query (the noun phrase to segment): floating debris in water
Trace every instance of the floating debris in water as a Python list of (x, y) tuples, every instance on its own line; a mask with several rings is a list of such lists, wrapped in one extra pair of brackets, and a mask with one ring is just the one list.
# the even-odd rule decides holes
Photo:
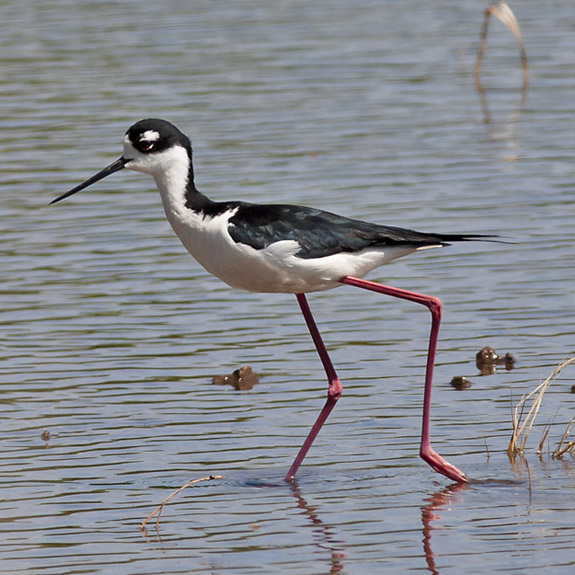
[(49, 442), (51, 438), (51, 434), (50, 431), (46, 430), (44, 431), (43, 431), (41, 435), (41, 439), (46, 442), (46, 447), (48, 447), (48, 442)]
[(497, 366), (504, 366), (507, 371), (513, 370), (516, 362), (515, 357), (510, 353), (506, 353), (505, 355), (501, 356), (492, 348), (488, 346), (484, 346), (476, 355), (476, 366), (482, 375), (486, 375), (495, 374)]
[(159, 529), (160, 517), (166, 504), (178, 494), (188, 487), (189, 487), (200, 482), (223, 479), (223, 476), (219, 475), (209, 475), (211, 476), (190, 480), (181, 487), (172, 492), (169, 496), (165, 498), (162, 502), (140, 525), (140, 530), (144, 533), (147, 538), (148, 534), (146, 524), (156, 515), (156, 520), (155, 527), (159, 542), (161, 540), (159, 533)]
[(503, 366), (504, 364), (506, 370), (509, 371), (513, 370), (515, 366), (515, 358), (511, 353), (507, 352), (504, 357), (503, 360)]
[(458, 390), (462, 390), (470, 388), (472, 386), (472, 382), (468, 379), (462, 376), (456, 376), (451, 379), (450, 385), (455, 389)]
[(229, 375), (220, 375), (212, 377), (212, 384), (219, 385), (231, 385), (236, 390), (249, 390), (259, 383), (260, 375), (252, 370), (251, 366), (247, 365), (239, 368)]

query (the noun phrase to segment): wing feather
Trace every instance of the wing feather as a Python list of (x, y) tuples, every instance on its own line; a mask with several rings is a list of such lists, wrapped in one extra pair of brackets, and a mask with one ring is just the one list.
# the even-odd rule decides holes
[(300, 248), (296, 255), (304, 259), (324, 257), (342, 252), (358, 252), (370, 247), (401, 246), (421, 247), (446, 245), (450, 241), (464, 241), (468, 239), (480, 239), (486, 236), (450, 234), (430, 234), (397, 227), (378, 225), (307, 207), (290, 205), (261, 205), (238, 202), (233, 204), (237, 209), (236, 213), (230, 218), (228, 230), (234, 241), (251, 246), (258, 251), (278, 241), (289, 240), (298, 242)]

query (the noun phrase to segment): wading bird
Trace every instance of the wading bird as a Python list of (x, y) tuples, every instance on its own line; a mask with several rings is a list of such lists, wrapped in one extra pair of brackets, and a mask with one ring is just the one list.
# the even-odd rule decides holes
[(334, 288), (344, 284), (411, 301), (426, 306), (431, 313), (431, 328), (426, 367), (420, 456), (436, 471), (455, 481), (467, 482), (465, 474), (434, 451), (430, 441), (430, 413), (432, 380), (441, 314), (441, 301), (437, 298), (361, 279), (372, 270), (393, 260), (421, 250), (446, 246), (451, 242), (487, 239), (484, 235), (423, 233), (401, 228), (374, 224), (303, 206), (278, 204), (257, 204), (238, 201), (213, 202), (195, 187), (191, 141), (173, 124), (161, 119), (144, 119), (131, 126), (124, 136), (122, 156), (103, 170), (51, 202), (57, 202), (124, 168), (152, 175), (160, 193), (166, 215), (173, 229), (189, 253), (208, 271), (234, 288), (255, 292), (288, 293), (295, 294), (328, 379), (327, 400), (285, 477), (286, 481), (292, 481), (311, 446), (342, 393), (342, 387), (312, 315), (305, 294)]

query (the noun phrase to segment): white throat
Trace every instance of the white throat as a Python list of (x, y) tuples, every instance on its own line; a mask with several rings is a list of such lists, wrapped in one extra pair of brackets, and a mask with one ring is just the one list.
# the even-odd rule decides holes
[(169, 218), (171, 213), (179, 211), (185, 207), (185, 194), (189, 179), (190, 161), (186, 149), (181, 146), (177, 145), (157, 153), (143, 154), (134, 149), (129, 142), (124, 142), (124, 157), (133, 157), (126, 165), (126, 168), (153, 176), (162, 199), (166, 213)]

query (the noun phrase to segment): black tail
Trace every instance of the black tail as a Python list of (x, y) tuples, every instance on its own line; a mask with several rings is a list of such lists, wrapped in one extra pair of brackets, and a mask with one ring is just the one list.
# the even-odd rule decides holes
[(454, 242), (476, 241), (502, 243), (511, 243), (500, 239), (499, 235), (479, 234), (434, 234), (432, 233), (428, 236), (434, 237), (444, 245), (447, 246)]
[(408, 229), (388, 226), (378, 226), (379, 238), (375, 243), (389, 244), (410, 244), (423, 247), (428, 246), (447, 246), (454, 242), (476, 241), (506, 243), (496, 235), (472, 234), (445, 234), (430, 232), (421, 232)]

